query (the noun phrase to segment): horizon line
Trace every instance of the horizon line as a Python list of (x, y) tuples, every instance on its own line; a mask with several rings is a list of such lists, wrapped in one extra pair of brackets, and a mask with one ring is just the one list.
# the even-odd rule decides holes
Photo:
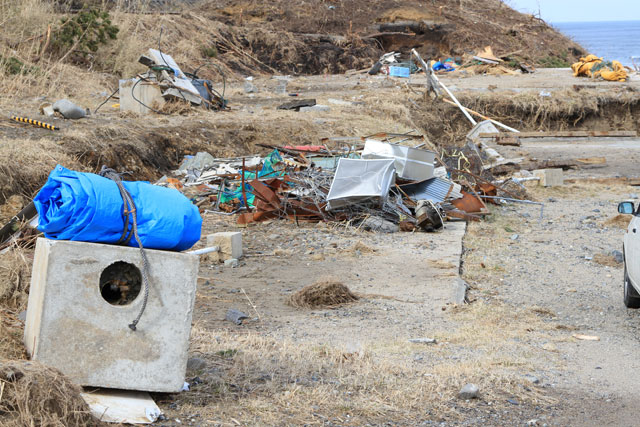
[(551, 24), (555, 24), (576, 23), (593, 23), (600, 22), (598, 23), (615, 22), (640, 22), (640, 19), (609, 19), (605, 20), (580, 20), (562, 21), (554, 20), (556, 21), (546, 20), (545, 21)]

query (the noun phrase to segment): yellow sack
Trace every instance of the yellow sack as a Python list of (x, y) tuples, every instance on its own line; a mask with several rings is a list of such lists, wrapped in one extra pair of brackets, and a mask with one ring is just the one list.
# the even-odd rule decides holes
[(580, 58), (579, 62), (575, 63), (571, 66), (575, 77), (582, 76), (592, 77), (591, 71), (591, 68), (602, 61), (604, 59), (591, 54), (586, 57)]
[(612, 61), (611, 66), (608, 66), (594, 73), (593, 77), (602, 77), (604, 80), (613, 81), (625, 82), (627, 78), (627, 71), (621, 63), (617, 61)]
[(613, 81), (618, 81), (625, 82), (628, 76), (627, 72), (623, 65), (618, 61), (612, 61), (610, 66), (606, 64), (596, 67), (596, 71), (592, 71), (593, 68), (603, 62), (604, 59), (591, 54), (582, 58), (581, 57), (579, 62), (573, 64), (571, 67), (575, 77), (582, 76), (596, 78), (601, 76), (604, 80)]

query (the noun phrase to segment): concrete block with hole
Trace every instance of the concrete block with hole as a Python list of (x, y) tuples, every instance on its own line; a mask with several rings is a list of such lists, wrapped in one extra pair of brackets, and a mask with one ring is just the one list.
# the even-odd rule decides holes
[(544, 169), (534, 170), (533, 173), (534, 176), (539, 178), (539, 182), (541, 186), (548, 187), (560, 186), (564, 185), (564, 179), (563, 170), (559, 168), (552, 169)]
[(218, 252), (209, 253), (209, 259), (214, 262), (223, 262), (227, 260), (241, 258), (243, 254), (242, 243), (242, 232), (221, 232), (207, 235), (207, 247), (216, 246), (220, 248)]
[(88, 386), (161, 392), (179, 392), (184, 383), (199, 261), (198, 255), (166, 251), (146, 250), (150, 266), (150, 286), (147, 306), (134, 332), (128, 325), (137, 317), (143, 303), (144, 289), (141, 273), (143, 269), (140, 251), (136, 248), (82, 242), (60, 241), (38, 238), (36, 246), (24, 336), (25, 345), (32, 359), (58, 369), (79, 385)]

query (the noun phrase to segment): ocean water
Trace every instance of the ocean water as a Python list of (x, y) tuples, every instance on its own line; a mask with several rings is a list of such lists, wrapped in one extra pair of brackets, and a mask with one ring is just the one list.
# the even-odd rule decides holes
[(629, 66), (633, 65), (632, 57), (637, 57), (635, 63), (640, 66), (640, 21), (618, 21), (614, 22), (590, 22), (552, 23), (554, 27), (584, 47), (587, 51), (607, 60), (618, 60), (623, 64)]

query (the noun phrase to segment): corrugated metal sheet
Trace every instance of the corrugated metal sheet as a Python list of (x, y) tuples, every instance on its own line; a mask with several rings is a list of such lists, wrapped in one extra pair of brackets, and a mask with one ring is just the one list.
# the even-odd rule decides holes
[(430, 200), (436, 203), (441, 203), (445, 201), (445, 199), (460, 196), (454, 184), (450, 181), (440, 178), (433, 178), (419, 183), (406, 185), (401, 187), (413, 200)]

